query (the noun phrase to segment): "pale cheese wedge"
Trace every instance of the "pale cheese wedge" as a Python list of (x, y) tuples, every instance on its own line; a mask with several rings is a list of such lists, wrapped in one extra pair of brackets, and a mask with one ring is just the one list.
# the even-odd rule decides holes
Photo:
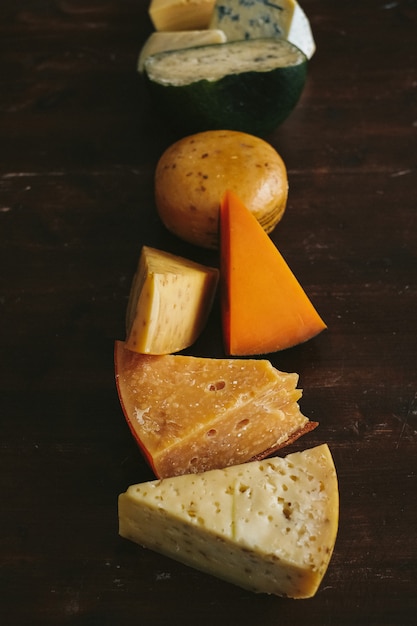
[(194, 343), (206, 324), (215, 294), (219, 273), (217, 269), (205, 266), (167, 252), (144, 246), (141, 252), (137, 270), (133, 280), (127, 310), (127, 333), (126, 346), (132, 351), (149, 354), (167, 354), (180, 351)]
[(215, 44), (220, 44), (226, 42), (226, 37), (222, 30), (215, 29), (203, 29), (205, 30), (182, 31), (166, 32), (168, 31), (154, 31), (148, 38), (140, 51), (137, 69), (141, 74), (144, 70), (144, 66), (146, 58), (151, 55), (166, 51)]
[(194, 475), (188, 475), (130, 486), (127, 491), (119, 496), (119, 533), (123, 537), (207, 573), (230, 582), (251, 591), (295, 598), (309, 598), (315, 594), (326, 572), (333, 552), (338, 528), (339, 500), (336, 470), (328, 446), (324, 444), (311, 449), (291, 454), (284, 458), (273, 458)]
[(207, 28), (214, 6), (215, 0), (151, 0), (149, 8), (149, 15), (156, 30), (161, 31), (192, 30), (198, 30)]

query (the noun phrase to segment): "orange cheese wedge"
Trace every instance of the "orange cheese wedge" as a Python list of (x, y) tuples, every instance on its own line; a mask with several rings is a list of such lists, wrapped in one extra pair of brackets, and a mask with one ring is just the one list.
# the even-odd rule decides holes
[(327, 327), (319, 315), (305, 292), (275, 245), (240, 199), (231, 191), (226, 191), (221, 201), (220, 220), (222, 296), (222, 318), (224, 342), (227, 354), (238, 356), (264, 354), (286, 349), (309, 340)]

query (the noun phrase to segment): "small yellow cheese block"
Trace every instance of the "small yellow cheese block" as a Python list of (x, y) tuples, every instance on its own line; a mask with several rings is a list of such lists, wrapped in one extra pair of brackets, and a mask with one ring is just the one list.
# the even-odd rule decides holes
[(214, 6), (216, 0), (151, 0), (149, 11), (150, 18), (156, 30), (161, 31), (196, 30), (207, 28), (209, 23)]
[(318, 423), (309, 421), (301, 412), (297, 402), (303, 393), (297, 388), (298, 374), (280, 372), (265, 359), (221, 359), (176, 355), (155, 356), (140, 354), (128, 350), (122, 342), (116, 342), (115, 351), (116, 382), (121, 404), (129, 426), (156, 475), (164, 477), (224, 467), (263, 457), (315, 428)]
[(167, 354), (180, 351), (194, 343), (206, 324), (212, 305), (218, 280), (218, 269), (208, 267), (178, 256), (146, 246), (143, 246), (137, 271), (133, 280), (127, 311), (127, 333), (126, 346), (132, 351), (149, 354)]
[(315, 594), (327, 569), (333, 552), (338, 528), (339, 502), (337, 475), (329, 447), (324, 444), (314, 448), (291, 454), (284, 458), (272, 458), (194, 475), (188, 475), (130, 486), (127, 491), (119, 496), (119, 532), (121, 536), (205, 572), (254, 592), (272, 594), (294, 598), (309, 598)]
[(148, 38), (140, 51), (137, 70), (143, 74), (145, 61), (148, 56), (162, 52), (199, 46), (215, 44), (225, 43), (226, 37), (222, 30), (215, 29), (206, 30), (180, 31), (154, 31)]

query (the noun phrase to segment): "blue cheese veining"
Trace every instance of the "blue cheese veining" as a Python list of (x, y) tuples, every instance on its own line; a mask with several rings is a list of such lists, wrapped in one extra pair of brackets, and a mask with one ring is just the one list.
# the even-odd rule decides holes
[(309, 19), (297, 1), (293, 0), (277, 0), (273, 2), (266, 0), (218, 0), (214, 7), (210, 23), (210, 29), (222, 29), (228, 41), (276, 37), (286, 39), (296, 46), (310, 59), (314, 54), (316, 47)]
[(219, 0), (215, 5), (210, 23), (210, 28), (222, 29), (225, 33), (228, 41), (266, 37), (280, 37), (287, 38), (290, 28), (296, 4), (294, 0), (278, 0), (274, 2), (267, 0)]

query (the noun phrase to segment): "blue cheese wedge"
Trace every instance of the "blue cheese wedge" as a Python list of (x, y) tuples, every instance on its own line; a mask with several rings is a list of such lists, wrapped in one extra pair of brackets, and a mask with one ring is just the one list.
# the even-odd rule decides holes
[(277, 37), (286, 39), (296, 46), (310, 59), (313, 55), (316, 48), (309, 20), (300, 5), (294, 0), (278, 0), (274, 3), (264, 0), (216, 0), (209, 27), (215, 29), (222, 29), (229, 41)]
[(205, 266), (175, 255), (143, 245), (136, 273), (132, 283), (127, 310), (127, 334), (126, 345), (130, 350), (144, 354), (162, 355), (180, 351), (194, 343), (206, 324), (212, 305), (218, 281), (219, 269)]
[(190, 566), (251, 591), (295, 598), (309, 598), (315, 594), (326, 572), (333, 552), (338, 528), (339, 502), (337, 475), (329, 447), (325, 444), (314, 448), (291, 454), (284, 458), (272, 458), (199, 474), (190, 474), (130, 486), (127, 491), (118, 497), (119, 535), (140, 545), (156, 551)]
[(226, 37), (222, 30), (215, 29), (203, 29), (205, 30), (179, 31), (154, 31), (147, 39), (140, 52), (138, 62), (138, 71), (142, 73), (144, 70), (145, 59), (150, 56), (161, 52), (214, 44), (220, 44), (226, 42)]
[(276, 37), (286, 38), (289, 32), (295, 8), (295, 0), (276, 0), (275, 4), (267, 0), (232, 0), (217, 0), (210, 21), (210, 28), (219, 28), (225, 32), (228, 41)]

